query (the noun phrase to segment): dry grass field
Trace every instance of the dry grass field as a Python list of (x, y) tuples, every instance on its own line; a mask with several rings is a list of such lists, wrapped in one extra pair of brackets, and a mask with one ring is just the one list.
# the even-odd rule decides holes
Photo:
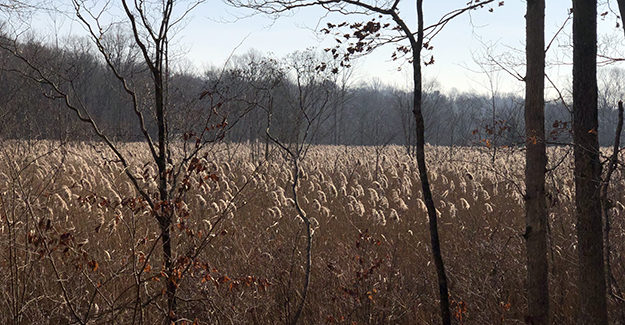
[[(0, 151), (0, 324), (69, 324), (81, 321), (94, 324), (160, 323), (164, 316), (163, 277), (158, 225), (121, 168), (107, 149), (96, 143), (66, 144), (39, 142), (4, 142)], [(435, 268), (431, 260), (428, 224), (416, 164), (401, 148), (313, 146), (302, 163), (301, 184), (298, 190), (299, 200), (314, 226), (311, 282), (301, 324), (435, 324), (439, 314)], [(305, 233), (292, 203), (290, 165), (276, 151), (269, 161), (252, 161), (250, 145), (221, 145), (211, 148), (204, 160), (206, 169), (194, 172), (183, 185), (183, 202), (177, 203), (173, 242), (177, 268), (178, 308), (182, 322), (204, 324), (280, 324), (290, 320), (301, 295), (305, 260)], [(475, 148), (427, 148), (432, 187), (439, 214), (443, 255), (448, 274), (453, 312), (458, 324), (523, 324), (526, 305), (523, 185), (524, 152), (501, 149), (493, 163), (489, 152)], [(551, 298), (555, 324), (575, 323), (577, 260), (573, 202), (572, 155), (561, 149), (549, 149), (550, 166), (559, 165), (549, 173), (550, 247)], [(625, 171), (616, 170), (611, 190), (613, 224), (610, 236), (615, 292), (625, 287)], [(126, 144), (121, 149), (131, 157), (131, 172), (139, 177), (140, 185), (156, 196), (155, 174), (146, 148), (139, 144)], [(614, 324), (625, 324), (624, 303), (610, 297), (610, 318)]]

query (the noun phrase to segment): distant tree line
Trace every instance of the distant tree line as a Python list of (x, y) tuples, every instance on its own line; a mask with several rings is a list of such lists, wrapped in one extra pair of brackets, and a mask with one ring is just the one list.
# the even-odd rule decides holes
[[(399, 144), (411, 151), (414, 144), (414, 120), (410, 109), (412, 97), (410, 92), (384, 85), (378, 81), (354, 83), (352, 68), (341, 67), (331, 57), (312, 49), (288, 55), (284, 58), (276, 58), (252, 52), (232, 58), (224, 68), (212, 68), (200, 73), (171, 68), (168, 81), (171, 90), (166, 97), (172, 108), (168, 113), (171, 120), (172, 133), (182, 137), (199, 114), (209, 114), (212, 106), (206, 102), (219, 95), (218, 113), (228, 117), (236, 116), (235, 123), (226, 135), (227, 141), (264, 143), (269, 141), (265, 133), (269, 125), (281, 142), (296, 142), (303, 132), (305, 113), (310, 107), (318, 115), (307, 139), (318, 144), (365, 145)], [(25, 139), (62, 139), (87, 140), (92, 137), (85, 126), (76, 125), (72, 114), (64, 108), (60, 98), (50, 101), (54, 93), (38, 82), (35, 74), (27, 75), (25, 64), (5, 49), (12, 47), (35, 62), (44, 62), (48, 70), (65, 78), (58, 83), (63, 87), (71, 87), (101, 127), (119, 141), (134, 141), (139, 137), (129, 98), (86, 39), (73, 38), (59, 46), (35, 41), (18, 44), (3, 36), (0, 54), (0, 97), (1, 137)], [(524, 144), (523, 97), (510, 94), (488, 95), (456, 92), (442, 93), (434, 80), (424, 85), (423, 110), (426, 123), (426, 141), (433, 145), (456, 145), (515, 146)], [(616, 103), (623, 90), (618, 81), (625, 75), (625, 71), (613, 68), (601, 71), (599, 78), (599, 140), (603, 147), (611, 144), (616, 126)], [(150, 74), (138, 63), (138, 52), (127, 35), (120, 32), (105, 40), (116, 49), (111, 58), (135, 87), (148, 84)], [(548, 140), (553, 145), (570, 143), (571, 125), (570, 98), (560, 98), (546, 103), (545, 112)], [(156, 132), (156, 127), (149, 119), (146, 126), (150, 132)], [(565, 97), (568, 90), (561, 90)]]

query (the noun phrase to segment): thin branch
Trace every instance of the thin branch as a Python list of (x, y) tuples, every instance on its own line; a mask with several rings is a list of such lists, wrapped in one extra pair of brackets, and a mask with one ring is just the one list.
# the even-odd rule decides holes
[(151, 207), (155, 207), (149, 195), (140, 187), (137, 179), (130, 171), (129, 164), (125, 157), (113, 143), (100, 129), (96, 122), (90, 117), (85, 109), (81, 109), (73, 104), (69, 94), (65, 92), (54, 82), (48, 77), (28, 59), (21, 55), (14, 49), (6, 47), (4, 43), (0, 42), (0, 47), (10, 52), (17, 58), (24, 63), (38, 75), (38, 78), (30, 77), (34, 80), (40, 83), (50, 86), (63, 100), (66, 107), (75, 113), (76, 117), (81, 121), (89, 125), (97, 136), (110, 148), (122, 164), (124, 168), (124, 171), (131, 181), (135, 188)]

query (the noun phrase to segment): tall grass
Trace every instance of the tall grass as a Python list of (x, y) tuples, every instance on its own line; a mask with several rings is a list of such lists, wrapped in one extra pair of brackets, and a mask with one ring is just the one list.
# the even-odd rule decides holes
[[(0, 162), (0, 275), (3, 288), (0, 298), (0, 322), (4, 324), (73, 323), (76, 314), (91, 323), (161, 323), (164, 304), (161, 256), (154, 249), (160, 234), (147, 209), (112, 156), (96, 143), (68, 144), (41, 141), (36, 143), (4, 142)], [(315, 146), (301, 164), (300, 200), (314, 227), (312, 277), (301, 323), (412, 324), (437, 323), (438, 313), (436, 273), (430, 260), (428, 226), (415, 162), (399, 147), (374, 148), (360, 147)], [(305, 240), (288, 189), (292, 176), (287, 164), (277, 155), (267, 162), (249, 161), (251, 147), (240, 146), (233, 159), (226, 161), (227, 148), (213, 150), (206, 158), (206, 169), (189, 179), (183, 204), (179, 204), (173, 240), (176, 261), (182, 271), (177, 279), (180, 317), (203, 324), (283, 323), (290, 319), (301, 294)], [(428, 147), (427, 152), (435, 201), (439, 203), (440, 233), (449, 279), (454, 316), (460, 324), (523, 324), (526, 305), (522, 152), (501, 152), (494, 164), (488, 152), (467, 148)], [(576, 316), (576, 250), (571, 159), (567, 157), (549, 176), (551, 295), (555, 323), (574, 323)], [(622, 170), (616, 171), (610, 197), (613, 201), (612, 260), (615, 283), (625, 287), (625, 178)], [(155, 171), (147, 165), (149, 153), (140, 144), (125, 144), (122, 149), (133, 154), (132, 172), (140, 177), (141, 185), (156, 196)], [(611, 299), (610, 316), (614, 323), (625, 322), (618, 299)], [(566, 154), (564, 149), (549, 149), (551, 162)], [(193, 255), (205, 243), (198, 256)]]

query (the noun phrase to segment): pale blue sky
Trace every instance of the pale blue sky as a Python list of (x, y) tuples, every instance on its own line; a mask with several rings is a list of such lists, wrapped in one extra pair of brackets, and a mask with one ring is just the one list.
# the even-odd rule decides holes
[[(240, 19), (252, 12), (229, 7), (218, 0), (213, 0), (195, 13), (182, 42), (189, 44), (189, 59), (196, 64), (207, 64), (220, 65), (234, 48), (243, 41), (236, 53), (244, 53), (250, 49), (274, 53), (279, 56), (312, 46), (328, 47), (334, 44), (333, 38), (320, 36), (313, 31), (319, 29), (319, 21), (323, 16), (322, 25), (326, 22), (339, 22), (346, 18), (339, 15), (327, 15), (322, 9), (308, 8), (297, 10), (274, 21), (268, 17), (260, 15)], [(488, 92), (491, 87), (488, 79), (475, 61), (483, 59), (489, 45), (493, 56), (521, 63), (524, 58), (522, 53), (515, 53), (515, 49), (522, 50), (524, 46), (525, 10), (525, 1), (507, 1), (500, 7), (495, 5), (492, 13), (487, 7), (456, 18), (432, 42), (436, 64), (423, 68), (426, 79), (436, 79), (442, 89), (448, 91), (454, 88), (464, 91)], [(390, 60), (392, 47), (387, 46), (360, 60), (357, 65), (356, 78), (365, 82), (376, 77), (387, 84), (403, 87), (409, 85), (410, 66), (405, 66), (398, 72), (399, 63)], [(571, 2), (566, 0), (549, 0), (546, 9), (546, 40), (550, 40), (567, 18)], [(467, 0), (424, 0), (424, 13), (426, 26), (438, 21), (443, 14), (466, 4)], [(562, 61), (566, 62), (571, 48), (566, 47), (571, 28), (570, 22), (563, 31), (559, 41), (555, 42), (548, 54), (548, 60), (553, 63)], [(494, 85), (499, 91), (522, 92), (524, 86), (506, 73), (493, 73)], [(622, 30), (615, 27), (616, 17), (611, 13), (603, 20), (599, 20), (600, 35), (610, 35), (624, 46)], [(549, 69), (554, 79), (566, 84), (571, 67), (554, 65)], [(412, 26), (416, 25), (414, 2), (403, 0), (402, 16)], [(598, 11), (609, 11), (608, 5), (603, 5)], [(518, 66), (518, 71), (523, 74), (524, 67)]]
[[(266, 53), (271, 52), (280, 57), (294, 51), (314, 47), (328, 47), (334, 45), (333, 39), (313, 32), (320, 29), (319, 20), (327, 13), (319, 8), (305, 8), (284, 15), (275, 20), (263, 15), (251, 15), (251, 11), (231, 7), (218, 0), (208, 0), (191, 14), (184, 28), (177, 35), (177, 43), (185, 58), (185, 64), (201, 69), (208, 66), (222, 66), (229, 55), (236, 49), (235, 54), (243, 54), (251, 49)], [(491, 45), (491, 53), (504, 61), (522, 63), (524, 54), (515, 50), (523, 50), (525, 1), (507, 0), (503, 6), (492, 5), (458, 17), (447, 25), (432, 43), (436, 64), (423, 68), (426, 79), (437, 80), (441, 89), (445, 91), (453, 90), (487, 92), (491, 89), (486, 74), (478, 72), (482, 69), (474, 60), (484, 60), (487, 46)], [(357, 61), (355, 81), (366, 81), (376, 78), (387, 84), (407, 88), (410, 70), (407, 64), (398, 72), (399, 63), (389, 60), (393, 47), (385, 47)], [(571, 3), (567, 0), (548, 0), (547, 4), (546, 21), (546, 40), (550, 40), (566, 19)], [(424, 14), (427, 26), (438, 20), (443, 14), (466, 5), (467, 0), (424, 0)], [(569, 23), (564, 30), (561, 38), (548, 53), (548, 62), (570, 61), (570, 48), (566, 46), (571, 28)], [(619, 47), (625, 47), (622, 29), (615, 28), (616, 17), (610, 13), (604, 20), (598, 19), (601, 37), (610, 37), (618, 42)], [(507, 92), (521, 92), (524, 85), (503, 73), (491, 74), (496, 90)], [(555, 80), (565, 85), (571, 68), (568, 64), (550, 67), (550, 72)], [(409, 25), (415, 26), (414, 1), (402, 0), (402, 15)], [(53, 30), (54, 26), (48, 17), (38, 17), (35, 26), (44, 30)], [(342, 22), (346, 17), (335, 14), (324, 16), (321, 27), (327, 22)], [(608, 7), (604, 3), (599, 11), (607, 11)], [(523, 75), (524, 67), (518, 66), (517, 70)], [(72, 23), (62, 22), (65, 30)], [(79, 32), (80, 28), (72, 27), (71, 32)], [(494, 12), (487, 11), (494, 6)], [(612, 7), (617, 8), (615, 2)]]

